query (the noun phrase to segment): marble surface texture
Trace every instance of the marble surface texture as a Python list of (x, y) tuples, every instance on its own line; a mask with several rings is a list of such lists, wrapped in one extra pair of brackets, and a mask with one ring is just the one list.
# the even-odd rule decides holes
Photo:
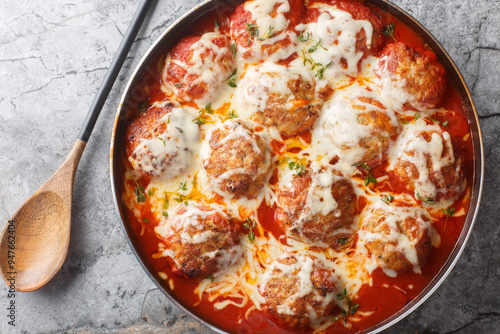
[[(2, 0), (0, 7), (0, 222), (5, 223), (18, 207), (56, 171), (73, 145), (88, 110), (139, 1), (135, 0), (57, 0), (43, 1), (21, 0)], [(128, 80), (139, 59), (166, 27), (196, 4), (197, 0), (159, 0), (140, 33), (101, 114), (83, 156), (76, 176), (71, 243), (67, 259), (57, 276), (43, 288), (34, 292), (16, 294), (17, 317), (15, 329), (8, 325), (5, 311), (9, 302), (6, 285), (0, 283), (0, 333), (212, 333), (207, 328), (193, 320), (169, 302), (149, 279), (135, 258), (125, 238), (113, 204), (110, 188), (109, 151), (112, 128), (118, 102)], [(486, 163), (484, 192), (480, 210), (472, 235), (462, 256), (448, 278), (428, 300), (413, 313), (385, 333), (500, 333), (500, 211), (500, 111), (500, 0), (393, 0), (396, 4), (406, 10), (427, 27), (446, 48), (462, 73), (476, 102), (484, 137)]]

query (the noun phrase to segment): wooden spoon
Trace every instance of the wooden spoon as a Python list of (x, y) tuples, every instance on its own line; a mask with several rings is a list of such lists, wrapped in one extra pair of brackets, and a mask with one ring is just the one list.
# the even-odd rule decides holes
[(102, 108), (140, 28), (154, 0), (143, 0), (138, 9), (122, 41), (99, 91), (91, 107), (81, 132), (67, 158), (53, 176), (23, 204), (9, 220), (2, 230), (0, 238), (0, 273), (4, 280), (10, 288), (20, 291), (32, 291), (40, 288), (53, 278), (61, 267), (67, 255), (70, 238), (73, 188), (76, 171), (82, 154)]

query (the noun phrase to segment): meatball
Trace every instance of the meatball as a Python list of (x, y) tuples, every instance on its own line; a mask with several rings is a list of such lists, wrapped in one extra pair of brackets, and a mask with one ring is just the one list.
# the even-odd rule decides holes
[(236, 263), (242, 258), (243, 251), (240, 243), (241, 239), (242, 227), (240, 223), (229, 217), (222, 211), (199, 204), (190, 203), (186, 206), (181, 204), (173, 214), (155, 228), (156, 233), (164, 240), (163, 256), (167, 256), (172, 267), (172, 271), (179, 275), (194, 279), (200, 279), (212, 275), (217, 275), (218, 271)]
[(350, 228), (357, 213), (357, 199), (352, 185), (348, 179), (343, 176), (341, 172), (337, 171), (331, 167), (321, 167), (314, 165), (305, 169), (305, 172), (300, 175), (292, 171), (282, 180), (280, 190), (278, 194), (278, 206), (276, 210), (276, 220), (291, 237), (305, 242), (329, 246), (338, 245), (338, 239), (344, 238), (350, 234)]
[(444, 131), (437, 124), (427, 124), (425, 120), (420, 119), (413, 123), (406, 125), (391, 152), (389, 170), (393, 171), (406, 186), (408, 190), (413, 191), (416, 199), (425, 201), (429, 203), (456, 198), (465, 188), (465, 175), (462, 160), (459, 153), (448, 132)]
[(335, 307), (336, 278), (331, 270), (326, 267), (321, 261), (305, 252), (298, 254), (287, 253), (282, 257), (274, 262), (266, 272), (263, 283), (259, 288), (260, 293), (265, 299), (263, 306), (265, 310), (289, 326), (296, 327), (305, 327), (315, 320), (330, 315)]
[(420, 109), (431, 109), (438, 106), (446, 92), (446, 76), (444, 68), (437, 60), (435, 54), (431, 51), (419, 51), (401, 42), (388, 44), (382, 52), (378, 67), (375, 72), (381, 80), (381, 85), (384, 93), (389, 92), (396, 96), (390, 96), (395, 101), (400, 101), (404, 108), (409, 109), (413, 108)]
[(320, 113), (322, 102), (330, 93), (328, 87), (317, 91), (313, 75), (306, 69), (292, 68), (266, 62), (247, 70), (239, 91), (241, 101), (250, 109), (257, 111), (253, 118), (258, 122), (269, 127), (276, 127), (280, 134), (289, 137), (294, 136), (312, 128)]
[(328, 138), (338, 149), (338, 154), (347, 163), (365, 162), (371, 166), (378, 164), (387, 158), (389, 149), (400, 131), (400, 125), (393, 110), (386, 109), (376, 100), (365, 97), (368, 92), (361, 88), (353, 90), (339, 91), (324, 105), (318, 128), (315, 133), (317, 138)]
[(304, 10), (304, 6), (302, 0), (249, 0), (237, 6), (230, 19), (231, 35), (244, 58), (253, 58), (257, 61), (261, 59), (268, 59), (271, 55), (276, 61), (288, 58), (295, 52), (294, 48), (295, 44), (295, 34), (291, 29), (299, 22)]
[[(356, 76), (361, 66), (361, 60), (368, 55), (379, 52), (383, 40), (381, 33), (384, 28), (381, 19), (362, 3), (357, 1), (351, 1), (337, 0), (330, 4), (316, 3), (309, 7), (303, 19), (303, 24), (296, 27), (302, 36), (298, 38), (305, 43), (305, 50), (313, 50), (311, 56), (315, 62), (325, 65), (330, 64), (324, 71), (325, 77), (334, 79), (342, 75)], [(310, 51), (303, 56), (309, 55)]]
[[(160, 106), (156, 105), (143, 112), (128, 126), (126, 134), (127, 141), (126, 152), (129, 162), (134, 170), (139, 176), (158, 177), (167, 176), (173, 178), (179, 175), (191, 166), (200, 135), (199, 126), (190, 121), (194, 116), (186, 110), (177, 106), (174, 102), (166, 101)], [(177, 129), (183, 129), (182, 133)]]
[(397, 207), (393, 205), (381, 204), (384, 206), (375, 206), (371, 211), (363, 220), (359, 234), (359, 238), (376, 260), (379, 267), (401, 273), (417, 266), (422, 266), (425, 262), (433, 244), (437, 245), (439, 242), (439, 237), (433, 228), (425, 211), (417, 208), (413, 208)]
[(203, 165), (207, 173), (212, 188), (218, 192), (226, 193), (237, 199), (242, 197), (255, 198), (263, 186), (270, 173), (271, 165), (271, 154), (267, 143), (262, 137), (250, 130), (250, 125), (240, 120), (226, 122), (221, 126), (212, 131), (209, 141), (209, 155), (203, 160)]
[(368, 135), (361, 138), (359, 144), (364, 151), (361, 161), (367, 162), (371, 166), (375, 165), (385, 160), (389, 148), (391, 143), (398, 133), (399, 131), (399, 127), (395, 126), (389, 116), (384, 112), (376, 110), (371, 110), (371, 111), (359, 114), (357, 120), (360, 125), (369, 127), (369, 131)]
[(200, 106), (210, 102), (215, 98), (225, 82), (230, 76), (236, 65), (235, 57), (231, 48), (231, 43), (230, 39), (223, 35), (216, 33), (207, 33), (201, 36), (189, 36), (185, 37), (174, 47), (165, 60), (165, 64), (162, 75), (162, 80), (165, 90), (172, 92), (179, 98), (185, 101), (192, 101), (196, 103)]

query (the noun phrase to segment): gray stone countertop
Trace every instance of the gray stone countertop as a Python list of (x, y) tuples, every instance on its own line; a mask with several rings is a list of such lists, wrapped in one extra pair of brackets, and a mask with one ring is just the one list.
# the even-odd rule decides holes
[[(0, 2), (0, 222), (6, 222), (19, 206), (55, 172), (71, 149), (90, 106), (139, 1), (135, 0), (53, 0), (47, 1), (5, 0)], [(8, 324), (7, 311), (9, 300), (6, 285), (0, 283), (0, 333), (207, 333), (212, 332), (184, 314), (166, 299), (146, 275), (131, 251), (114, 208), (110, 187), (109, 164), (110, 141), (115, 112), (126, 83), (142, 55), (167, 26), (196, 4), (195, 0), (159, 0), (136, 41), (104, 108), (82, 158), (76, 177), (71, 243), (67, 259), (60, 271), (50, 283), (38, 291), (16, 294), (15, 299), (17, 309), (15, 329)], [(472, 93), (480, 116), (484, 139), (486, 163), (484, 192), (480, 210), (472, 235), (462, 256), (448, 278), (430, 298), (413, 313), (385, 332), (388, 333), (500, 333), (500, 227), (498, 223), (500, 202), (500, 111), (500, 0), (394, 0), (396, 4), (409, 12), (433, 33), (448, 51), (462, 73)]]

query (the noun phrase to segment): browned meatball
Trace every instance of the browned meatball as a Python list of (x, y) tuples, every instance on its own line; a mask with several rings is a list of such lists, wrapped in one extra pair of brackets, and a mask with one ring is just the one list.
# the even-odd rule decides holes
[(414, 191), (415, 199), (424, 200), (430, 203), (457, 197), (465, 188), (465, 179), (463, 163), (459, 153), (449, 134), (441, 129), (436, 125), (431, 125), (420, 119), (416, 123), (407, 125), (397, 141), (393, 153), (393, 158), (390, 167), (410, 191)]
[(224, 269), (238, 261), (242, 256), (242, 247), (240, 243), (242, 228), (242, 224), (230, 218), (224, 213), (202, 205), (189, 203), (188, 207), (181, 204), (174, 214), (170, 216), (164, 224), (160, 224), (155, 230), (165, 242), (165, 249), (162, 253), (169, 258), (174, 273), (191, 278), (203, 278), (215, 274), (219, 269)]
[(401, 42), (388, 44), (382, 53), (376, 73), (380, 77), (389, 77), (392, 85), (398, 87), (402, 87), (409, 96), (405, 105), (407, 107), (432, 109), (439, 105), (446, 91), (446, 76), (444, 68), (437, 60), (435, 54), (431, 51), (418, 50), (407, 45)]
[(282, 135), (291, 137), (312, 128), (319, 115), (323, 101), (331, 93), (328, 87), (317, 91), (314, 77), (308, 72), (274, 64), (266, 64), (253, 69), (247, 73), (242, 84), (243, 88), (242, 101), (257, 111), (254, 118), (257, 122), (269, 127), (276, 127)]
[(265, 297), (265, 302), (263, 306), (265, 310), (289, 326), (296, 327), (303, 327), (309, 325), (312, 321), (330, 315), (335, 307), (334, 294), (336, 290), (335, 283), (336, 280), (332, 272), (313, 256), (302, 254), (286, 254), (281, 258), (276, 260), (266, 274), (265, 282), (261, 285), (259, 290), (261, 295)]
[(381, 268), (393, 270), (398, 273), (404, 272), (416, 266), (423, 266), (432, 247), (432, 242), (431, 233), (435, 233), (431, 226), (430, 219), (421, 212), (411, 209), (391, 206), (384, 204), (387, 208), (376, 208), (370, 212), (368, 216), (364, 218), (359, 236), (368, 250), (374, 257)]
[(264, 139), (257, 134), (252, 132), (249, 127), (240, 120), (226, 122), (220, 127), (214, 130), (209, 140), (209, 145), (211, 150), (209, 155), (204, 161), (204, 165), (211, 184), (216, 191), (218, 190), (230, 194), (235, 198), (239, 198), (244, 196), (248, 198), (255, 198), (263, 186), (271, 168), (271, 156), (268, 145)]
[(291, 180), (282, 185), (278, 195), (278, 206), (276, 210), (276, 220), (292, 238), (311, 243), (318, 243), (330, 246), (338, 245), (338, 240), (349, 235), (349, 229), (357, 212), (356, 196), (352, 185), (348, 179), (344, 177), (342, 173), (331, 168), (314, 166), (306, 168), (304, 175), (293, 174)]
[[(180, 174), (190, 166), (194, 154), (191, 142), (199, 140), (200, 136), (199, 126), (190, 121), (193, 116), (188, 112), (173, 102), (165, 102), (163, 106), (152, 106), (147, 110), (142, 112), (136, 119), (131, 122), (127, 128), (126, 136), (127, 140), (126, 151), (128, 160), (134, 170), (139, 176), (154, 177), (164, 177), (167, 173), (169, 177), (174, 177)], [(176, 128), (185, 129), (180, 133)]]
[(375, 165), (385, 160), (391, 142), (399, 131), (398, 127), (394, 126), (389, 116), (380, 111), (374, 110), (368, 112), (359, 114), (357, 121), (360, 124), (369, 127), (369, 135), (362, 138), (359, 143), (361, 147), (365, 150), (365, 152), (361, 160), (368, 163), (371, 166)]
[(207, 33), (201, 36), (189, 36), (185, 37), (174, 47), (165, 60), (165, 66), (162, 75), (162, 81), (170, 91), (183, 100), (197, 102), (200, 106), (206, 104), (216, 97), (219, 90), (223, 85), (224, 81), (227, 80), (236, 66), (234, 54), (231, 50), (231, 43), (230, 39), (223, 35), (216, 33)]

